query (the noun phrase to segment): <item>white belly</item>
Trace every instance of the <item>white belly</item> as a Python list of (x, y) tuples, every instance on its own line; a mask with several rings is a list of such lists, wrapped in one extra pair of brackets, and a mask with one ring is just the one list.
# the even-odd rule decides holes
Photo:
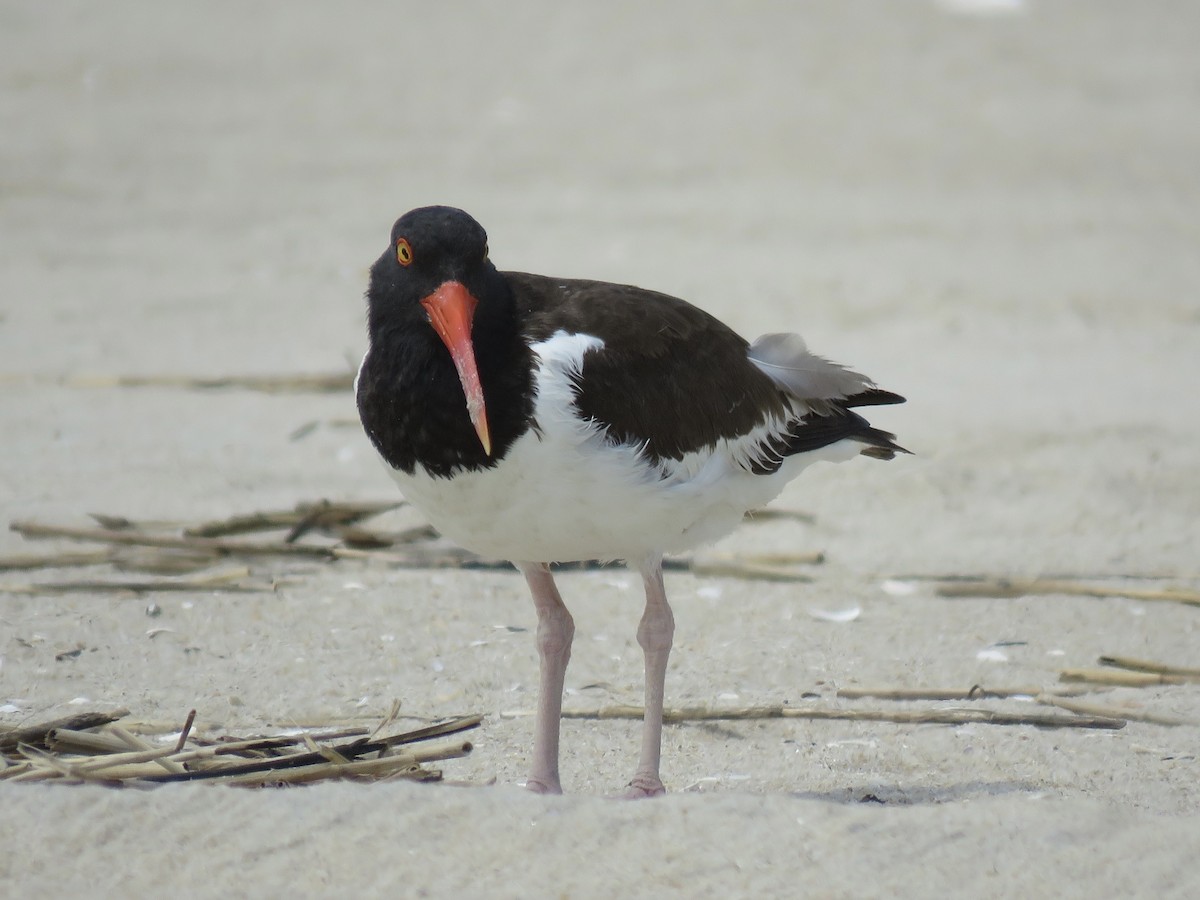
[(560, 562), (595, 559), (635, 559), (689, 549), (719, 538), (737, 526), (746, 511), (767, 504), (805, 466), (820, 459), (841, 460), (856, 456), (862, 445), (846, 440), (817, 452), (790, 457), (776, 473), (754, 476), (741, 464), (742, 442), (722, 441), (710, 449), (690, 455), (664, 472), (641, 457), (637, 447), (609, 443), (596, 425), (578, 420), (574, 413), (571, 373), (577, 371), (586, 350), (603, 344), (595, 337), (559, 333), (532, 348), (539, 357), (534, 414), (538, 426), (517, 440), (494, 469), (459, 472), (452, 478), (434, 478), (419, 468), (413, 475), (391, 471), (404, 494), (444, 536), (481, 555), (527, 562)]

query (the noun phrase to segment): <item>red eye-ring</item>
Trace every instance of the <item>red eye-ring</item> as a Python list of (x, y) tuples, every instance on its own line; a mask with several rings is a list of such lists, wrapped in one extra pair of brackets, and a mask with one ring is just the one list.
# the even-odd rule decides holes
[(408, 241), (403, 238), (399, 238), (396, 243), (396, 257), (399, 264), (406, 267), (410, 265), (413, 261), (413, 255), (411, 247)]

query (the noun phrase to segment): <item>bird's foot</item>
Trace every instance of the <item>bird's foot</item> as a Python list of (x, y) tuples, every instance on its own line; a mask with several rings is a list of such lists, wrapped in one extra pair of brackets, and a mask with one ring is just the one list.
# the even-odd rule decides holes
[(621, 795), (623, 799), (642, 799), (664, 795), (666, 790), (657, 774), (644, 774), (638, 773), (627, 786), (625, 793)]
[(544, 779), (536, 777), (529, 777), (524, 784), (525, 788), (533, 793), (547, 795), (561, 795), (563, 792), (560, 784), (557, 779)]

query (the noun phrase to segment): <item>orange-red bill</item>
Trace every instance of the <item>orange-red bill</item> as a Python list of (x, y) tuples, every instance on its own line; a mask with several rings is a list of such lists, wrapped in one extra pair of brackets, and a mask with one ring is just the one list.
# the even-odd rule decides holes
[(471, 336), (473, 316), (478, 301), (459, 281), (446, 281), (420, 302), (429, 315), (431, 324), (449, 351), (458, 373), (466, 400), (467, 411), (486, 454), (491, 456), (491, 443), (482, 388), (477, 369)]

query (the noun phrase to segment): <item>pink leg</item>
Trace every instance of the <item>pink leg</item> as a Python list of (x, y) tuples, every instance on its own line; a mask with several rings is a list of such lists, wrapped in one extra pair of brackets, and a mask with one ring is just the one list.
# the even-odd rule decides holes
[(625, 795), (629, 798), (653, 797), (666, 793), (660, 778), (661, 735), (666, 671), (674, 633), (674, 618), (666, 596), (662, 578), (661, 558), (653, 558), (640, 565), (646, 593), (646, 607), (637, 632), (638, 641), (644, 652), (645, 664), (645, 699), (642, 743), (638, 767)]
[(570, 657), (574, 628), (573, 619), (563, 603), (548, 567), (543, 564), (518, 563), (518, 567), (526, 579), (531, 591), (538, 617), (537, 644), (540, 661), (540, 684), (536, 715), (533, 760), (526, 788), (537, 793), (562, 794), (558, 767), (559, 753), (559, 734), (565, 673)]

